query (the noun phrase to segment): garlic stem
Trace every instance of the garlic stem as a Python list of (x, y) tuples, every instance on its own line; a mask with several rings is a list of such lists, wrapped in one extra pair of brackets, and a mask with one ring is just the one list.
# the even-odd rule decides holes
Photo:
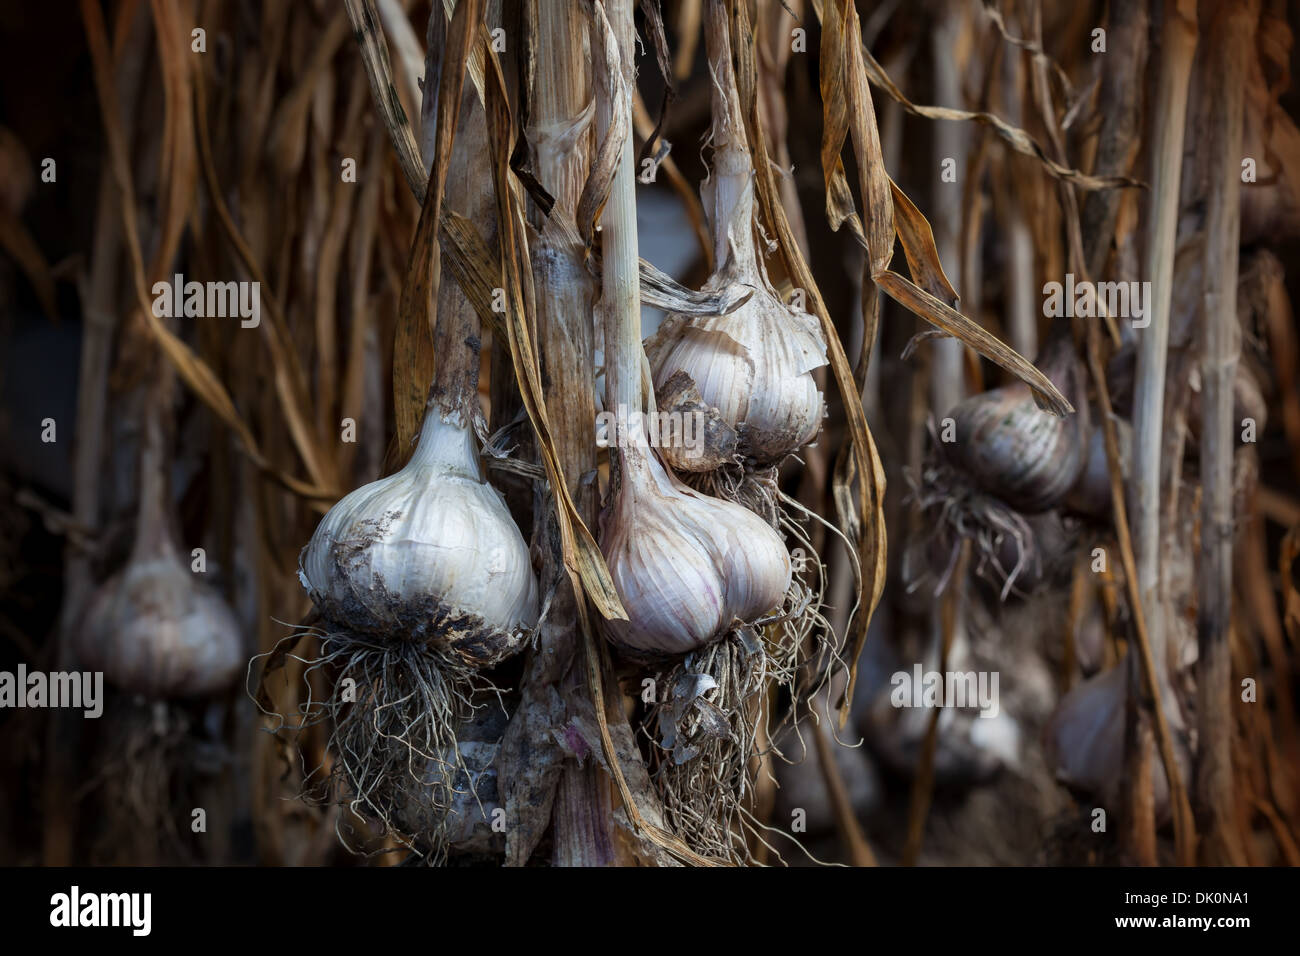
[[(637, 232), (633, 145), (631, 136), (626, 139), (601, 222), (603, 254), (602, 309), (605, 326), (605, 364), (607, 409), (637, 411), (642, 408), (641, 367), (642, 348), (639, 285), (639, 249)], [(605, 7), (612, 32), (619, 46), (624, 84), (629, 91), (635, 79), (632, 0), (610, 0)], [(636, 436), (615, 444), (623, 470), (645, 475), (646, 454)], [(631, 129), (631, 96), (611, 98), (602, 92), (598, 120), (598, 132), (603, 138), (609, 129), (614, 110), (625, 111)], [(624, 473), (620, 478), (627, 482), (632, 476)]]
[(172, 371), (165, 359), (159, 353), (154, 380), (145, 386), (141, 399), (143, 403), (139, 459), (139, 488), (134, 540), (131, 555), (132, 561), (176, 553), (176, 546), (170, 519), (171, 502), (169, 492), (168, 420), (172, 398)]
[[(448, 268), (442, 268), (437, 291), (437, 312), (433, 335), (434, 374), (429, 396), (430, 408), (436, 407), (443, 420), (469, 426), (481, 411), (477, 404), (481, 343), (481, 323), (476, 311)], [(452, 149), (443, 202), (446, 208), (468, 218), (483, 232), (491, 234), (494, 223), (495, 205), (490, 178), (478, 175), (486, 166), (488, 153), (484, 112), (472, 85), (467, 83), (463, 93), (458, 126)]]
[(1157, 83), (1154, 139), (1149, 147), (1158, 186), (1153, 195), (1146, 249), (1146, 267), (1151, 276), (1151, 324), (1138, 337), (1134, 408), (1134, 470), (1132, 499), (1135, 554), (1143, 613), (1157, 667), (1166, 667), (1165, 623), (1160, 601), (1160, 483), (1164, 420), (1165, 384), (1189, 78), (1196, 51), (1196, 4), (1183, 0), (1165, 0), (1161, 38), (1161, 65)]
[(712, 78), (712, 124), (713, 168), (710, 176), (706, 206), (710, 216), (714, 242), (715, 259), (720, 269), (729, 262), (745, 271), (757, 268), (753, 237), (752, 157), (747, 142), (731, 52), (728, 18), (722, 0), (709, 0), (706, 27), (706, 45)]

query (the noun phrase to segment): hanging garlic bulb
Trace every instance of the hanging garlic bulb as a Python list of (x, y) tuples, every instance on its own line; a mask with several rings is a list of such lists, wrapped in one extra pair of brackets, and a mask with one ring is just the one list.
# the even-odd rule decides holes
[[(1123, 762), (1125, 723), (1125, 706), (1130, 667), (1122, 663), (1076, 685), (1060, 702), (1044, 733), (1050, 763), (1059, 782), (1093, 796), (1111, 806), (1118, 806), (1124, 774)], [(1161, 697), (1167, 721), (1174, 735), (1176, 759), (1184, 775), (1190, 762), (1180, 716), (1170, 686), (1162, 681)], [(1162, 761), (1155, 755), (1152, 764), (1153, 797), (1158, 818), (1167, 819), (1169, 810), (1169, 788)]]
[[(616, 645), (647, 656), (667, 658), (657, 694), (641, 725), (654, 741), (655, 782), (667, 827), (697, 853), (740, 861), (747, 856), (742, 823), (753, 784), (758, 728), (766, 718), (763, 709), (775, 628), (753, 628), (767, 613), (782, 609), (792, 584), (792, 566), (782, 538), (765, 520), (744, 507), (691, 491), (665, 470), (633, 414), (654, 403), (644, 394), (634, 170), (631, 138), (624, 138), (602, 218), (603, 272), (598, 315), (603, 319), (606, 349), (606, 408), (619, 410), (625, 424), (610, 454), (611, 486), (601, 525), (601, 548), (628, 619), (605, 621), (605, 635)], [(593, 44), (603, 42), (611, 81), (598, 85), (598, 134), (608, 142), (613, 130), (630, 126), (634, 41), (632, 0), (614, 0), (607, 23), (599, 5), (594, 8)], [(720, 2), (709, 0), (711, 36), (726, 22)], [(675, 392), (691, 405), (690, 389), (678, 381)]]
[(1060, 417), (1038, 408), (1027, 384), (1017, 382), (964, 399), (947, 414), (954, 422), (954, 440), (939, 443), (949, 460), (984, 490), (1025, 514), (1047, 511), (1061, 502), (1077, 481), (1087, 460), (1089, 423), (1086, 402), (1078, 400), (1082, 392), (1082, 373), (1068, 334), (1054, 334), (1035, 364), (1069, 397), (1078, 411), (1073, 415)]
[[(300, 559), (300, 580), (327, 623), (350, 632), (431, 646), (472, 667), (490, 666), (519, 649), (537, 618), (537, 587), (527, 545), (500, 495), (483, 477), (473, 425), (482, 413), (478, 402), (481, 321), (446, 266), (439, 289), (433, 349), (438, 362), (417, 444), (409, 462), (397, 473), (353, 491), (338, 502), (322, 520)], [(476, 174), (488, 151), (482, 108), (472, 90), (465, 90), (446, 191), (447, 205), (485, 227), (494, 222), (495, 201), (491, 182)]]
[[(351, 492), (326, 513), (300, 557), (299, 579), (321, 615), (321, 625), (311, 632), (319, 639), (321, 668), (352, 694), (332, 693), (309, 716), (310, 722), (329, 721), (330, 769), (348, 806), (404, 841), (409, 838), (439, 860), (454, 829), (453, 809), (468, 773), (458, 738), (477, 710), (476, 694), (486, 687), (481, 672), (521, 649), (537, 623), (537, 586), (527, 546), (500, 493), (487, 482), (479, 459), (475, 424), (483, 417), (478, 397), (481, 342), (479, 316), (444, 261), (433, 338), (436, 367), (416, 445), (409, 461), (396, 473)], [(483, 109), (466, 83), (445, 192), (447, 205), (486, 232), (494, 225), (495, 200), (490, 181), (479, 175), (488, 154)]]
[[(694, 492), (666, 473), (637, 424), (619, 428), (614, 481), (602, 521), (601, 548), (629, 619), (625, 622), (608, 622), (607, 635), (616, 643), (639, 652), (684, 655), (724, 637), (737, 623), (747, 623), (781, 605), (791, 578), (791, 564), (782, 539), (766, 522), (743, 507)], [(643, 405), (639, 286), (636, 281), (638, 259), (632, 143), (627, 139), (613, 180), (603, 228), (604, 270), (600, 311), (605, 321), (607, 407), (640, 411)], [(598, 132), (606, 136), (614, 109), (631, 111), (628, 99), (604, 92)], [(622, 56), (630, 55), (630, 18), (615, 28), (627, 30)], [(613, 10), (616, 22), (628, 9)], [(743, 228), (747, 236), (752, 227), (748, 218)], [(629, 62), (621, 65), (626, 79)]]
[(527, 547), (499, 492), (483, 479), (472, 429), (455, 415), (445, 418), (431, 401), (413, 458), (397, 473), (353, 491), (334, 506), (322, 520), (301, 558), (300, 580), (323, 616), (359, 633), (436, 644), (478, 667), (493, 664), (517, 650), (537, 616), (537, 590)]
[[(751, 297), (732, 314), (699, 318), (671, 316), (647, 345), (656, 387), (661, 388), (675, 373), (684, 372), (693, 380), (705, 404), (716, 408), (724, 421), (737, 431), (740, 453), (760, 464), (776, 463), (817, 437), (825, 407), (811, 371), (827, 364), (826, 345), (816, 318), (781, 302), (771, 284), (756, 247), (753, 168), (727, 43), (711, 43), (710, 62), (713, 73), (713, 171), (701, 191), (713, 232), (717, 269), (704, 286), (709, 293), (742, 286), (753, 291)], [(688, 471), (710, 467), (709, 457), (672, 456), (672, 464)], [(710, 8), (709, 37), (719, 37), (727, 28), (724, 12)]]
[(198, 697), (220, 692), (231, 685), (246, 665), (238, 624), (224, 599), (183, 563), (170, 520), (167, 494), (164, 413), (168, 392), (164, 382), (147, 397), (141, 455), (141, 489), (134, 544), (126, 565), (97, 591), (89, 603), (76, 648), (82, 666), (102, 673), (117, 688), (153, 698)]
[(696, 493), (671, 476), (647, 449), (628, 449), (623, 453), (623, 484), (605, 517), (601, 544), (613, 579), (630, 618), (627, 622), (609, 622), (610, 637), (618, 644), (640, 652), (679, 655), (698, 649), (725, 635), (736, 622), (750, 622), (781, 604), (791, 580), (791, 562), (783, 542), (765, 521), (739, 505)]

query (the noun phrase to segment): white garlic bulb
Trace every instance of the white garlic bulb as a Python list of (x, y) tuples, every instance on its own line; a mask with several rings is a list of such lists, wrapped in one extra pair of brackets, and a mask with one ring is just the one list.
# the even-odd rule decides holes
[(781, 605), (791, 580), (791, 561), (782, 539), (766, 522), (740, 505), (700, 495), (673, 478), (651, 454), (627, 454), (622, 483), (604, 519), (601, 545), (613, 580), (630, 620), (607, 622), (610, 638), (617, 644), (639, 652), (677, 655), (701, 648), (725, 634), (737, 621), (750, 622)]
[(199, 697), (219, 692), (230, 686), (247, 665), (239, 627), (231, 608), (217, 591), (200, 580), (182, 560), (172, 528), (166, 476), (166, 386), (148, 394), (141, 448), (139, 508), (132, 551), (125, 567), (106, 581), (90, 599), (74, 644), (80, 666), (103, 673), (110, 683), (122, 690), (155, 698)]
[(811, 372), (826, 364), (825, 349), (813, 316), (787, 309), (761, 279), (751, 276), (744, 279), (734, 278), (732, 269), (711, 277), (704, 290), (715, 291), (742, 281), (755, 287), (748, 302), (729, 315), (689, 319), (673, 316), (662, 341), (650, 344), (655, 385), (660, 388), (679, 370), (690, 376), (705, 403), (716, 409), (723, 420), (737, 431), (740, 453), (762, 463), (776, 462), (816, 438), (824, 413), (824, 401)]
[[(736, 160), (738, 153), (719, 154), (715, 162), (715, 181), (704, 188), (716, 216), (727, 215), (725, 239), (717, 244), (722, 265), (707, 281), (704, 291), (715, 292), (738, 286), (753, 290), (749, 300), (728, 315), (689, 318), (671, 315), (659, 333), (646, 343), (657, 389), (679, 371), (690, 376), (705, 403), (717, 409), (722, 419), (737, 432), (740, 453), (761, 463), (774, 463), (816, 438), (824, 415), (824, 401), (811, 372), (827, 364), (825, 341), (815, 317), (781, 303), (755, 253), (752, 234), (753, 198), (747, 163), (743, 171), (727, 171), (723, 165)], [(740, 191), (723, 200), (729, 188)]]
[(385, 635), (404, 640), (434, 642), (476, 667), (493, 664), (518, 649), (537, 618), (537, 587), (527, 547), (499, 492), (483, 479), (472, 430), (458, 421), (445, 421), (434, 406), (429, 407), (416, 450), (405, 467), (393, 475), (357, 489), (340, 500), (324, 517), (300, 558), (300, 579), (325, 619), (355, 633)]
[(118, 688), (156, 698), (202, 696), (220, 691), (232, 684), (246, 664), (236, 619), (217, 591), (196, 580), (194, 574), (182, 564), (174, 549), (169, 547), (157, 554), (133, 556), (124, 569), (106, 582), (90, 601), (77, 650), (82, 667), (103, 672), (107, 680)]

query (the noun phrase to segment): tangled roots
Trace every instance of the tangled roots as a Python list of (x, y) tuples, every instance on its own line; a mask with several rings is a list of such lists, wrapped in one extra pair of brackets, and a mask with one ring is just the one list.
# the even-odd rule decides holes
[(753, 788), (751, 766), (765, 705), (766, 654), (754, 629), (742, 625), (704, 649), (691, 654), (670, 668), (661, 685), (663, 690), (648, 713), (648, 725), (657, 730), (657, 741), (652, 747), (652, 776), (664, 805), (665, 818), (671, 828), (697, 852), (742, 862), (750, 859), (744, 835)]
[(1022, 575), (1032, 579), (1041, 575), (1042, 560), (1033, 531), (1024, 516), (997, 498), (976, 489), (970, 480), (949, 465), (936, 460), (926, 463), (919, 484), (911, 477), (912, 495), (928, 527), (928, 533), (921, 535), (914, 547), (924, 555), (918, 562), (910, 551), (905, 561), (904, 574), (910, 591), (919, 587), (929, 571), (937, 578), (935, 593), (939, 595), (945, 589), (954, 570), (964, 540), (971, 540), (975, 574), (993, 586), (1003, 602), (1011, 593), (1024, 594), (1016, 585)]
[[(477, 693), (497, 691), (473, 667), (427, 643), (385, 641), (348, 631), (310, 629), (319, 640), (319, 657), (309, 659), (274, 650), (262, 681), (284, 658), (299, 661), (307, 694), (293, 723), (263, 706), (264, 712), (281, 718), (281, 728), (299, 733), (322, 723), (331, 728), (322, 763), (308, 772), (301, 797), (319, 804), (335, 802), (378, 826), (380, 832), (433, 864), (445, 860), (449, 811), (473, 780), (457, 746), (457, 730), (482, 705), (474, 703)], [(366, 852), (339, 814), (337, 829), (342, 844), (351, 852)], [(319, 698), (314, 690), (323, 675), (329, 694)], [(296, 643), (304, 632), (285, 638)]]

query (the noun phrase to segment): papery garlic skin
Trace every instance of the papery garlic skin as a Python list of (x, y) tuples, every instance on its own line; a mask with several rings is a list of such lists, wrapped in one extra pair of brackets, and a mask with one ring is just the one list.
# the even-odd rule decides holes
[(1079, 479), (1089, 457), (1090, 418), (1083, 385), (1082, 370), (1074, 354), (1072, 340), (1062, 335), (1046, 344), (1038, 360), (1039, 368), (1072, 400), (1077, 412), (1060, 417), (1037, 407), (1030, 388), (1020, 381), (966, 398), (946, 413), (955, 426), (952, 440), (939, 443), (946, 457), (981, 488), (1025, 514), (1043, 513), (1059, 505)]
[[(814, 317), (786, 308), (758, 277), (749, 277), (755, 288), (751, 298), (730, 315), (689, 319), (673, 316), (665, 338), (651, 347), (655, 386), (661, 388), (674, 373), (684, 371), (694, 382), (704, 402), (717, 409), (723, 420), (737, 430), (741, 453), (761, 463), (774, 463), (816, 438), (824, 415), (824, 402), (811, 371), (826, 364), (825, 350)], [(719, 273), (706, 282), (705, 290), (713, 292), (737, 283), (729, 273)]]
[(420, 642), (435, 642), (474, 666), (492, 665), (520, 648), (537, 619), (537, 587), (528, 549), (499, 492), (483, 479), (471, 428), (444, 420), (430, 407), (416, 450), (407, 465), (395, 474), (362, 487), (345, 496), (325, 515), (300, 559), (300, 580), (327, 621), (355, 632)]
[(606, 622), (610, 639), (620, 646), (647, 654), (678, 655), (698, 650), (725, 634), (737, 622), (751, 622), (781, 605), (791, 580), (791, 561), (782, 539), (765, 521), (739, 505), (698, 494), (669, 475), (653, 455), (647, 454), (634, 465), (641, 470), (637, 480), (625, 480), (604, 520), (601, 544), (610, 573), (630, 619)]
[(656, 388), (661, 388), (679, 370), (690, 376), (705, 403), (717, 409), (723, 420), (738, 432), (740, 453), (762, 464), (777, 463), (816, 437), (824, 415), (824, 401), (811, 372), (827, 364), (826, 346), (817, 318), (783, 304), (770, 284), (754, 242), (754, 191), (749, 151), (734, 146), (717, 148), (712, 175), (702, 188), (702, 200), (712, 219), (718, 268), (705, 284), (707, 293), (738, 288), (751, 290), (751, 297), (731, 314), (705, 317), (669, 316), (660, 332), (646, 343)]
[(139, 554), (98, 590), (89, 603), (77, 645), (80, 666), (104, 673), (106, 680), (119, 689), (155, 698), (200, 697), (219, 692), (230, 686), (246, 665), (238, 624), (228, 605), (215, 590), (198, 581), (169, 545), (152, 554)]

